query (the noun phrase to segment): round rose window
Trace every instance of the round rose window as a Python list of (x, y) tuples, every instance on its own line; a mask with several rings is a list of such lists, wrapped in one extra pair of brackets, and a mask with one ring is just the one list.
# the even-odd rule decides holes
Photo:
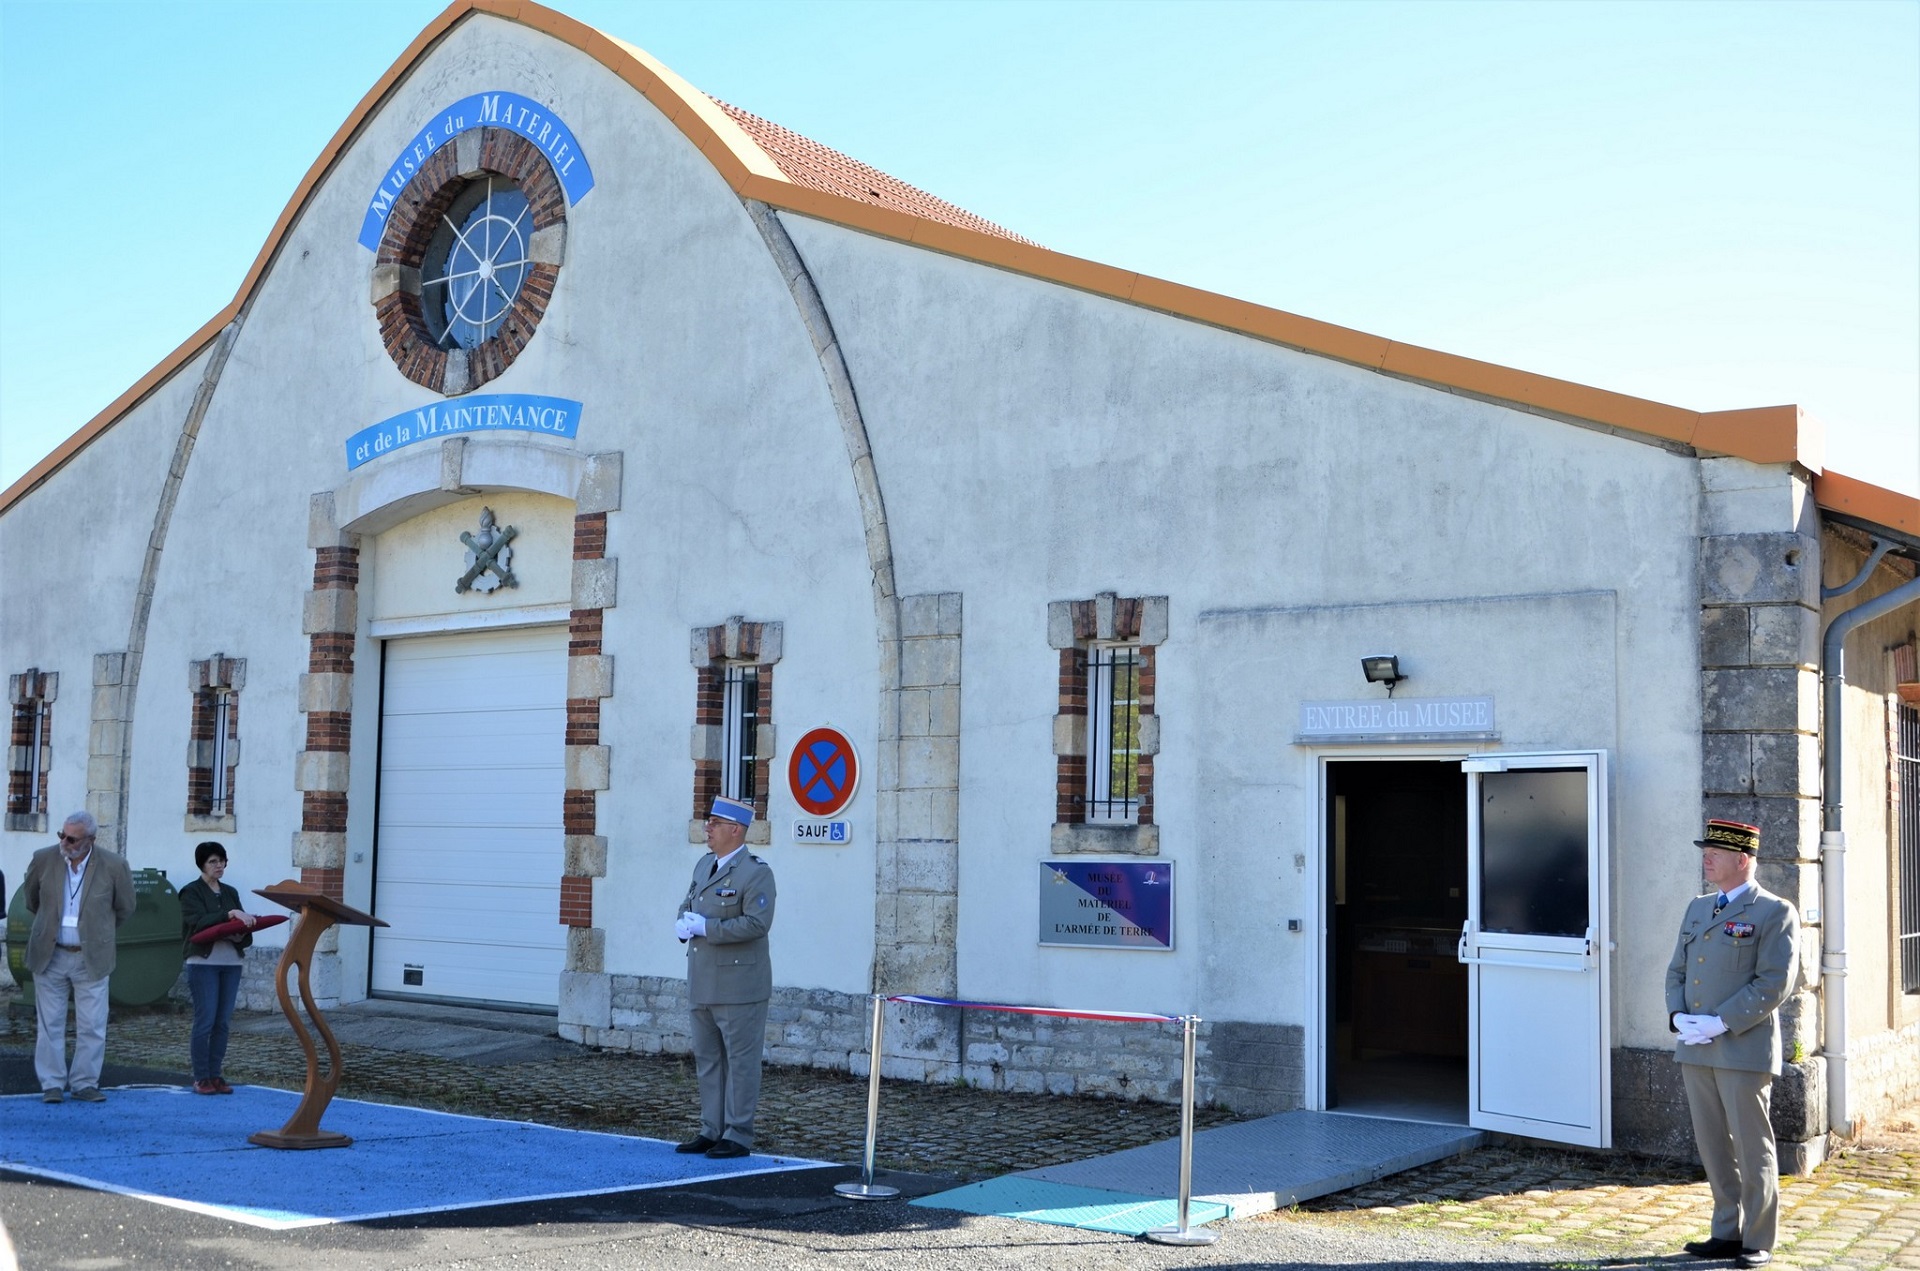
[(424, 256), (421, 279), (422, 313), (438, 347), (474, 349), (496, 335), (518, 297), (532, 261), (530, 204), (517, 185), (501, 177), (489, 176), (473, 182), (454, 199)]
[(403, 376), (447, 395), (468, 392), (504, 373), (531, 339), (554, 293), (565, 245), (566, 197), (546, 158), (526, 140), (506, 130), (485, 128), (467, 131), (444, 145), (424, 164), (395, 201), (377, 252), (372, 297), (383, 343)]

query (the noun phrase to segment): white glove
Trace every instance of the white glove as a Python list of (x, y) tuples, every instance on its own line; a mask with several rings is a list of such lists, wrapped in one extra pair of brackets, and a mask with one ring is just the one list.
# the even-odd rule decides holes
[(1674, 1020), (1682, 1044), (1695, 1045), (1707, 1044), (1715, 1037), (1728, 1031), (1723, 1021), (1717, 1016), (1689, 1014), (1677, 1014)]
[(707, 933), (707, 926), (706, 919), (700, 914), (690, 912), (683, 917), (687, 939), (698, 935), (704, 937)]
[(692, 915), (683, 913), (676, 918), (674, 930), (677, 939), (684, 942), (690, 939), (692, 934), (689, 927), (689, 919)]

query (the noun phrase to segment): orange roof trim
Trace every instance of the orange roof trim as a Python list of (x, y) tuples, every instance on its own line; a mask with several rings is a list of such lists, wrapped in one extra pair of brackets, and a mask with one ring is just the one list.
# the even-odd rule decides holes
[[(1820, 426), (1796, 406), (1701, 413), (1407, 344), (1044, 249), (1006, 229), (789, 130), (701, 93), (645, 51), (530, 0), (456, 0), (423, 30), (361, 101), (309, 168), (230, 304), (118, 399), (0, 495), (0, 513), (53, 473), (200, 352), (243, 308), (311, 194), (373, 113), (424, 54), (461, 20), (480, 12), (536, 29), (591, 56), (659, 109), (707, 158), (737, 194), (794, 212), (1448, 389), (1764, 463), (1796, 462), (1818, 475), (1825, 464)], [(1814, 483), (1818, 502), (1890, 526), (1910, 528), (1920, 521), (1920, 500), (1835, 474)]]
[(1815, 475), (1813, 486), (1816, 503), (1823, 509), (1885, 527), (1914, 539), (1920, 539), (1920, 500), (1837, 472), (1827, 471)]

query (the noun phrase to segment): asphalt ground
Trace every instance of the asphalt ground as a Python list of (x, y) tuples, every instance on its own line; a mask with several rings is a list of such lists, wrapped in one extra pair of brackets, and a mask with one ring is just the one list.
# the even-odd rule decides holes
[[(131, 1199), (0, 1172), (0, 1212), (28, 1271), (103, 1271), (108, 1268), (462, 1268), (769, 1267), (1086, 1268), (1374, 1266), (1436, 1268), (1499, 1265), (1561, 1268), (1708, 1267), (1677, 1252), (1681, 1242), (1704, 1235), (1711, 1203), (1696, 1168), (1621, 1154), (1576, 1153), (1513, 1140), (1271, 1215), (1218, 1225), (1218, 1244), (1178, 1249), (1105, 1234), (834, 1196), (832, 1183), (856, 1176), (864, 1131), (866, 1082), (809, 1070), (769, 1069), (760, 1147), (849, 1164), (835, 1169), (757, 1176), (711, 1184), (275, 1233)], [(535, 1019), (499, 1046), (476, 1045), (450, 1025), (432, 1054), (364, 1029), (368, 1041), (347, 1043), (342, 1096), (676, 1139), (693, 1131), (691, 1066), (681, 1059), (551, 1048)], [(879, 1155), (884, 1177), (909, 1195), (1168, 1137), (1177, 1131), (1177, 1110), (1118, 1101), (999, 1095), (965, 1088), (884, 1082)], [(1893, 1117), (1866, 1143), (1843, 1149), (1811, 1179), (1784, 1182), (1781, 1267), (1920, 1268), (1920, 1125)], [(107, 1084), (183, 1079), (187, 1018), (184, 1014), (118, 1012), (110, 1028)], [(243, 1017), (228, 1058), (228, 1079), (299, 1088), (305, 1061), (276, 1016)], [(31, 1020), (14, 1019), (0, 1030), (0, 1092), (32, 1091)], [(75, 1115), (112, 1115), (113, 1101), (72, 1106)], [(1201, 1125), (1233, 1119), (1202, 1110)]]

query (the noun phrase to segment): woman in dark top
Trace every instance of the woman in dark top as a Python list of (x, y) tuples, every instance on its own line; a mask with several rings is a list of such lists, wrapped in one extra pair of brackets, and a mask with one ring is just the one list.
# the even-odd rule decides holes
[[(195, 861), (202, 875), (178, 892), (182, 911), (187, 972), (193, 1008), (190, 1048), (195, 1092), (201, 1094), (232, 1093), (232, 1088), (221, 1076), (229, 1029), (243, 968), (241, 952), (252, 943), (251, 929), (257, 920), (242, 909), (237, 890), (221, 881), (228, 860), (222, 844), (208, 840), (195, 847)], [(248, 929), (203, 944), (190, 939), (194, 934), (230, 921), (241, 922)]]

